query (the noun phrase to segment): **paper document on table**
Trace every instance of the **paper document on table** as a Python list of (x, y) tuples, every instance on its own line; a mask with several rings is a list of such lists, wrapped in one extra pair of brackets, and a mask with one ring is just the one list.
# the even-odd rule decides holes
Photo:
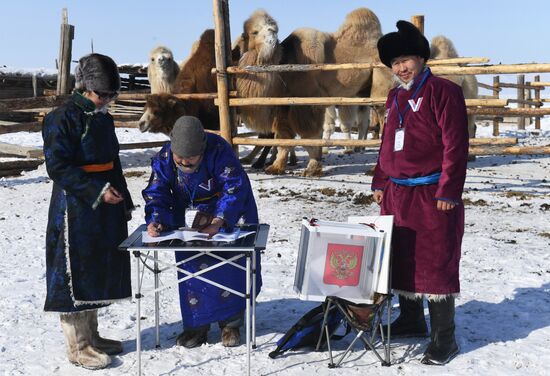
[(195, 231), (185, 230), (177, 230), (166, 232), (162, 232), (159, 236), (153, 237), (149, 235), (146, 231), (142, 231), (142, 243), (155, 243), (167, 240), (171, 240), (178, 239), (185, 242), (190, 241), (198, 240), (214, 242), (231, 242), (249, 235), (255, 233), (255, 231), (241, 231), (239, 228), (234, 231), (229, 233), (218, 233), (211, 237), (208, 234)]

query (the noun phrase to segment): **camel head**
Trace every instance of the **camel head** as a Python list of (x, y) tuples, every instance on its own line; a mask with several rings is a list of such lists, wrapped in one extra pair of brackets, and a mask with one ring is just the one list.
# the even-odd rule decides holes
[(248, 51), (253, 50), (257, 53), (257, 57), (256, 65), (261, 65), (270, 63), (277, 50), (278, 42), (278, 26), (275, 20), (266, 12), (262, 10), (257, 10), (244, 22), (243, 29), (243, 33), (240, 38), (239, 44), (241, 49), (241, 55)]
[(439, 36), (435, 36), (432, 40), (430, 44), (431, 50), (430, 58), (434, 59), (437, 58), (441, 59), (458, 57), (458, 54), (451, 40), (444, 36), (440, 35)]
[(149, 55), (149, 63), (151, 67), (155, 67), (161, 71), (169, 71), (172, 67), (174, 62), (174, 58), (171, 50), (166, 47), (162, 46), (158, 46), (151, 51)]
[(138, 123), (141, 132), (163, 133), (168, 135), (172, 129), (175, 122), (180, 116), (187, 115), (197, 116), (197, 112), (191, 104), (190, 101), (185, 101), (169, 94), (162, 93), (164, 94), (155, 94), (148, 96), (147, 101), (144, 108), (144, 112)]

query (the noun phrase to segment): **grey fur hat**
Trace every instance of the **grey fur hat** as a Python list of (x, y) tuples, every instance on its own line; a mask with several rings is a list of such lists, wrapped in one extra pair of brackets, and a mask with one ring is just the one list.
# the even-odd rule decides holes
[(177, 119), (171, 132), (170, 131), (171, 150), (180, 157), (187, 158), (197, 156), (202, 154), (206, 147), (206, 135), (202, 123), (198, 118), (191, 116), (183, 116)]
[(430, 49), (428, 40), (424, 36), (413, 24), (407, 21), (401, 20), (396, 23), (398, 31), (386, 34), (378, 40), (377, 46), (381, 62), (391, 68), (391, 63), (393, 59), (402, 56), (412, 55), (422, 57), (427, 61), (430, 56)]
[(75, 89), (80, 91), (84, 90), (104, 92), (118, 92), (121, 86), (120, 77), (116, 63), (108, 56), (94, 53), (81, 57), (75, 69)]

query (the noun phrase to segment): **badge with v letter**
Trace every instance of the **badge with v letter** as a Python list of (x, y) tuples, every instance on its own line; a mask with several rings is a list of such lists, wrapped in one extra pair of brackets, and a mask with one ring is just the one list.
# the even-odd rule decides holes
[(413, 111), (413, 112), (417, 112), (419, 109), (423, 99), (423, 97), (419, 97), (416, 103), (414, 100), (415, 99), (409, 99), (408, 102), (410, 106)]

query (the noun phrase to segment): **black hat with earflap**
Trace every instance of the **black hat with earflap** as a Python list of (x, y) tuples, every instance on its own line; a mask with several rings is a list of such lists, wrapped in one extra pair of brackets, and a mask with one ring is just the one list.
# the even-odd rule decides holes
[(402, 56), (419, 56), (423, 58), (427, 61), (430, 56), (430, 51), (429, 42), (419, 30), (418, 28), (408, 21), (399, 20), (396, 25), (399, 31), (386, 34), (379, 39), (377, 45), (380, 58), (383, 64), (391, 68), (391, 63), (393, 59)]

